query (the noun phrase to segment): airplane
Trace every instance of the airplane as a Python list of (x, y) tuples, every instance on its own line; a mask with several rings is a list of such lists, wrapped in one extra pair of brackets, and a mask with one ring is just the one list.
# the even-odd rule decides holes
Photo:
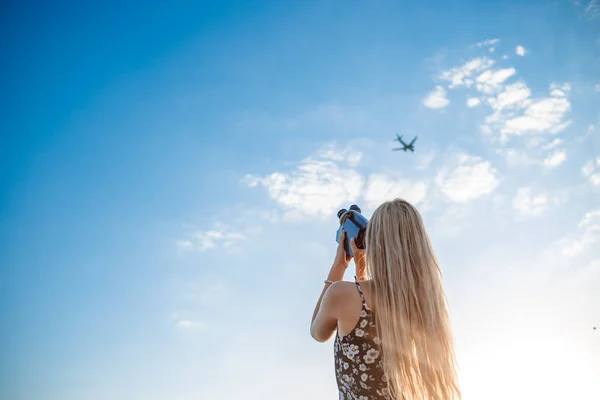
[(402, 140), (402, 136), (396, 134), (397, 138), (396, 140), (397, 140), (405, 147), (400, 148), (396, 148), (392, 149), (393, 151), (400, 150), (406, 151), (409, 150), (412, 152), (414, 152), (414, 142), (416, 141), (417, 137), (417, 136), (408, 144), (407, 144)]

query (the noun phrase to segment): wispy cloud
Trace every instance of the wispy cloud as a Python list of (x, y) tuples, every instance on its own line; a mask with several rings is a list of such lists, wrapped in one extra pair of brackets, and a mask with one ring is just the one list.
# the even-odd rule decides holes
[(175, 323), (176, 327), (183, 330), (206, 330), (206, 325), (198, 320), (182, 318), (182, 316), (178, 313), (173, 313), (171, 317)]
[(205, 325), (202, 323), (198, 321), (188, 320), (181, 320), (177, 322), (177, 326), (180, 328), (185, 329), (204, 329)]
[(566, 118), (571, 106), (566, 94), (571, 90), (569, 85), (558, 85), (554, 83), (550, 85), (551, 91), (550, 96), (532, 99), (530, 96), (531, 92), (523, 82), (508, 86), (496, 96), (488, 98), (488, 103), (494, 112), (485, 119), (487, 125), (499, 132), (501, 141), (505, 142), (513, 135), (524, 135), (555, 134), (564, 130), (572, 121)]
[(589, 181), (591, 185), (600, 187), (600, 155), (594, 160), (588, 160), (582, 168), (582, 173)]
[(435, 178), (435, 182), (443, 194), (450, 200), (454, 202), (462, 203), (470, 201), (491, 193), (496, 189), (500, 182), (498, 178), (496, 169), (492, 167), (490, 162), (484, 160), (480, 157), (463, 153), (457, 156), (454, 161), (445, 166), (439, 170)]
[(496, 38), (492, 39), (488, 39), (478, 42), (473, 45), (475, 47), (486, 47), (495, 46), (500, 43), (500, 39)]
[(563, 140), (559, 138), (556, 138), (552, 141), (542, 146), (542, 149), (545, 150), (549, 150), (555, 148), (563, 143)]
[(243, 181), (251, 187), (261, 186), (266, 189), (271, 199), (289, 211), (298, 211), (306, 215), (328, 217), (342, 205), (356, 200), (360, 194), (364, 183), (364, 179), (359, 172), (354, 169), (360, 157), (358, 152), (349, 151), (345, 152), (337, 152), (332, 149), (327, 149), (315, 157), (304, 158), (294, 170), (287, 172), (274, 172), (265, 176), (247, 175)]
[(524, 216), (533, 217), (540, 216), (553, 205), (556, 205), (560, 203), (559, 197), (550, 197), (544, 190), (537, 193), (533, 192), (532, 188), (528, 187), (522, 187), (518, 189), (516, 194), (512, 201), (513, 208), (520, 214)]
[(591, 133), (595, 130), (595, 125), (593, 124), (589, 124), (585, 134), (582, 136), (575, 139), (578, 141), (583, 141), (589, 137)]
[(199, 251), (201, 252), (213, 249), (219, 246), (224, 247), (229, 247), (241, 241), (246, 240), (247, 237), (244, 233), (232, 231), (229, 226), (221, 222), (215, 222), (210, 230), (199, 230), (195, 232), (187, 239), (177, 241), (177, 246), (180, 250), (195, 251)]
[(438, 85), (424, 98), (423, 103), (426, 107), (433, 109), (438, 109), (446, 107), (450, 102), (447, 97), (447, 91), (443, 87)]
[(507, 163), (512, 166), (540, 166), (547, 170), (554, 169), (561, 165), (566, 161), (567, 157), (566, 151), (558, 148), (563, 144), (563, 140), (557, 138), (549, 142), (542, 140), (535, 140), (530, 142), (526, 148), (515, 148), (499, 147), (494, 150), (505, 157)]
[[(569, 83), (550, 82), (549, 87), (549, 94), (545, 96), (533, 96), (532, 91), (512, 66), (494, 69), (496, 61), (486, 56), (477, 56), (458, 66), (443, 71), (435, 78), (448, 82), (448, 89), (453, 90), (462, 87), (468, 91), (467, 108), (486, 106), (491, 111), (483, 120), (480, 126), (481, 131), (488, 136), (499, 154), (504, 154), (508, 163), (512, 165), (538, 165), (548, 169), (555, 168), (563, 164), (566, 159), (566, 152), (560, 148), (563, 140), (547, 139), (564, 131), (572, 122), (569, 116), (571, 105), (569, 98), (571, 87)], [(511, 140), (526, 141), (527, 150), (513, 146), (507, 148)], [(520, 45), (514, 51), (523, 56), (527, 51)], [(482, 41), (479, 48), (488, 42)]]
[(499, 92), (502, 87), (504, 82), (509, 78), (513, 76), (516, 72), (515, 68), (511, 67), (493, 71), (488, 69), (482, 73), (475, 79), (476, 85), (476, 89), (480, 92), (487, 94), (491, 94)]
[(450, 82), (448, 88), (452, 89), (464, 86), (468, 88), (473, 85), (475, 75), (491, 66), (496, 62), (486, 57), (475, 57), (461, 66), (451, 68), (440, 73), (440, 75), (436, 78)]
[(476, 107), (477, 106), (481, 104), (481, 100), (479, 98), (475, 97), (470, 97), (472, 98), (468, 98), (467, 102), (467, 106), (470, 108)]
[(514, 166), (527, 166), (536, 164), (538, 161), (525, 151), (514, 148), (499, 148), (495, 150), (499, 154), (503, 154), (505, 157), (508, 164)]
[(581, 7), (582, 12), (583, 16), (587, 19), (592, 20), (599, 16), (600, 16), (600, 6), (598, 0), (570, 0), (577, 8)]
[(585, 14), (591, 17), (594, 18), (600, 15), (600, 6), (598, 0), (589, 0), (585, 8)]
[[(496, 96), (491, 96), (486, 98), (486, 102), (495, 113), (491, 117), (486, 118), (486, 122), (494, 121), (500, 118), (499, 114), (506, 110), (508, 111), (525, 106), (531, 94), (530, 90), (524, 82), (517, 82), (505, 86), (498, 92)], [(496, 89), (501, 88), (498, 85)]]
[(574, 257), (581, 254), (597, 242), (600, 241), (600, 208), (586, 213), (578, 225), (578, 230), (573, 236), (562, 238), (559, 242), (563, 256)]
[(352, 167), (356, 167), (360, 162), (363, 156), (361, 152), (354, 150), (349, 147), (344, 147), (340, 146), (335, 143), (330, 143), (323, 146), (318, 152), (319, 156), (325, 159), (329, 159), (335, 161), (340, 161), (345, 162)]
[[(566, 115), (570, 110), (570, 103), (567, 96), (571, 89), (569, 84), (558, 84), (554, 82), (550, 84), (550, 96), (535, 98), (531, 98), (531, 91), (524, 81), (518, 81), (510, 84), (505, 83), (508, 79), (516, 75), (516, 68), (510, 67), (494, 70), (490, 69), (496, 62), (486, 57), (476, 57), (459, 67), (454, 67), (439, 74), (440, 79), (450, 81), (448, 88), (452, 89), (462, 86), (469, 88), (474, 87), (475, 91), (491, 109), (494, 112), (485, 119), (485, 126), (490, 130), (497, 130), (505, 139), (510, 135), (557, 133), (563, 130), (570, 124), (570, 120), (566, 120)], [(478, 104), (473, 100), (472, 105)]]
[(545, 167), (549, 168), (553, 168), (557, 167), (563, 163), (566, 159), (566, 152), (562, 150), (557, 150), (550, 155), (546, 158), (545, 158), (543, 162)]

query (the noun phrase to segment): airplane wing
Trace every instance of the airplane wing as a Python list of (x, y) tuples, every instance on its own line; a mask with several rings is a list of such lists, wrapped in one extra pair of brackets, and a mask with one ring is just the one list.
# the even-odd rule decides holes
[(412, 146), (417, 139), (417, 136), (415, 136), (415, 137), (411, 142), (409, 146)]

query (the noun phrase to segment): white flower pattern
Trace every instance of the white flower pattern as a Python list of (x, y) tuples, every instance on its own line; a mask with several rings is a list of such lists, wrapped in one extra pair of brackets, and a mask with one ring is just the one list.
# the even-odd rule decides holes
[(359, 320), (355, 329), (341, 339), (336, 335), (334, 346), (335, 368), (340, 400), (391, 400), (386, 381), (380, 349), (381, 340), (377, 336), (373, 313), (366, 303), (359, 282), (355, 279), (356, 285), (362, 300), (362, 307)]
[(345, 354), (351, 359), (353, 359), (359, 352), (359, 348), (357, 345), (353, 344), (351, 344)]

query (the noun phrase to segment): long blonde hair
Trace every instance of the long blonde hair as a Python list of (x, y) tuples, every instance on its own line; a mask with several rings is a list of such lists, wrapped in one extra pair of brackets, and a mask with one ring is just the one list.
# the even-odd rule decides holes
[(367, 272), (373, 283), (374, 308), (378, 334), (381, 340), (381, 348), (385, 371), (388, 378), (388, 389), (394, 399), (419, 400), (452, 400), (461, 398), (457, 377), (453, 338), (445, 296), (442, 286), (440, 270), (419, 212), (409, 203), (401, 199), (395, 199), (380, 205), (374, 212), (367, 227), (366, 242)]

